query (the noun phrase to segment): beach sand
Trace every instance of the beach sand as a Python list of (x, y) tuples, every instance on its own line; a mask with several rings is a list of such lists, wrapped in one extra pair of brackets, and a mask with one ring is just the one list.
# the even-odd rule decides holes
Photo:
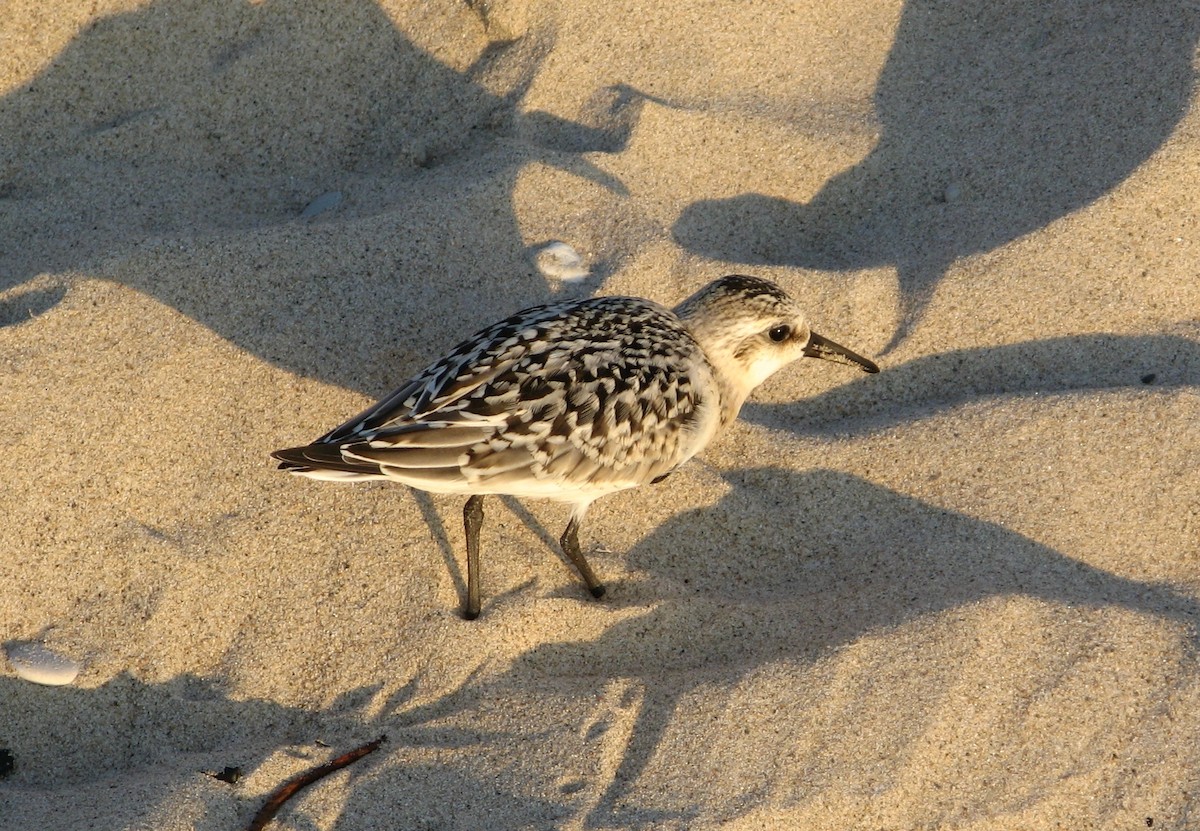
[[(0, 639), (41, 644), (83, 665), (70, 686), (36, 686), (0, 662), (0, 743), (14, 763), (0, 783), (2, 829), (241, 829), (283, 780), (386, 733), (382, 749), (299, 794), (272, 829), (1200, 829), (1200, 109), (1195, 105), (1200, 6), (1175, 2), (760, 3), (398, 2), (16, 0), (0, 16), (0, 472)], [(277, 473), (268, 452), (310, 440), (372, 402), (476, 329), (529, 304), (592, 293), (641, 295), (672, 305), (712, 278), (735, 271), (771, 277), (804, 303), (817, 331), (880, 361), (880, 375), (804, 360), (766, 382), (722, 439), (662, 484), (597, 501), (582, 539), (610, 594), (594, 602), (555, 547), (567, 508), (491, 498), (483, 531), (484, 610), (473, 624), (458, 616), (465, 581), (460, 502), (391, 485), (331, 486)], [(591, 276), (565, 285), (537, 272), (533, 252), (555, 239), (579, 250)], [(236, 785), (205, 774), (240, 767)]]

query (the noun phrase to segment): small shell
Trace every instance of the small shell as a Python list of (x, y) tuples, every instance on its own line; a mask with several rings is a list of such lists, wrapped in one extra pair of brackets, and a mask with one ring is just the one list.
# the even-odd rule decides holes
[(343, 194), (339, 191), (333, 191), (322, 194), (310, 201), (300, 214), (300, 218), (307, 219), (312, 218), (335, 208), (340, 204), (343, 198)]
[(561, 242), (552, 242), (537, 252), (535, 260), (537, 268), (545, 277), (565, 281), (573, 281), (580, 280), (589, 276), (589, 270), (583, 266), (582, 258), (571, 246)]
[(56, 653), (38, 643), (25, 641), (26, 642), (10, 642), (4, 646), (9, 661), (18, 676), (35, 683), (54, 686), (69, 684), (74, 681), (80, 670), (80, 664)]

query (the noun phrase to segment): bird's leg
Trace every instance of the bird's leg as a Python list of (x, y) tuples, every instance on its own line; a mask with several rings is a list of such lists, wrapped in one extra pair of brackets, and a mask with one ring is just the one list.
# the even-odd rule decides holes
[(600, 598), (605, 594), (605, 588), (600, 582), (582, 554), (578, 538), (578, 531), (581, 519), (581, 514), (573, 513), (569, 522), (560, 540), (561, 548), (577, 569), (590, 591), (593, 597)]
[(479, 540), (483, 517), (483, 495), (471, 495), (465, 504), (463, 512), (467, 552), (467, 597), (462, 614), (465, 620), (474, 620), (480, 615), (480, 582)]

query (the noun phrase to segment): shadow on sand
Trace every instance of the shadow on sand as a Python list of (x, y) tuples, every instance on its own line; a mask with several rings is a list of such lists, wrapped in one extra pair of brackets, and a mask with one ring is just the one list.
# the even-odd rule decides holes
[[(0, 807), (54, 806), (53, 794), (119, 787), (126, 773), (137, 773), (138, 798), (128, 801), (130, 825), (182, 798), (205, 805), (200, 831), (244, 823), (262, 802), (199, 772), (239, 764), (247, 775), (276, 751), (322, 740), (344, 750), (384, 732), (390, 737), (383, 750), (355, 769), (338, 828), (388, 827), (480, 827), (496, 809), (522, 827), (555, 828), (573, 816), (589, 827), (641, 827), (742, 815), (766, 805), (802, 801), (835, 784), (823, 771), (838, 770), (838, 787), (867, 788), (868, 771), (846, 770), (840, 754), (886, 722), (889, 738), (874, 765), (897, 775), (927, 728), (960, 718), (938, 704), (960, 683), (958, 668), (978, 651), (971, 609), (997, 598), (1025, 597), (1029, 623), (1049, 640), (1016, 631), (1000, 649), (1033, 666), (1048, 695), (1106, 647), (1111, 632), (1096, 610), (1119, 609), (1182, 638), (1177, 656), (1194, 656), (1200, 624), (1200, 603), (1170, 586), (1112, 574), (1073, 560), (1004, 528), (912, 499), (841, 472), (749, 469), (728, 476), (735, 487), (718, 505), (681, 514), (656, 530), (627, 555), (632, 569), (645, 576), (616, 585), (596, 611), (647, 609), (608, 627), (597, 639), (537, 645), (499, 674), (475, 678), (433, 702), (412, 706), (412, 682), (381, 699), (379, 687), (349, 690), (320, 712), (230, 698), (214, 683), (187, 675), (155, 685), (122, 675), (96, 689), (48, 688), (0, 677), (8, 724), (0, 740), (16, 759), (16, 771), (0, 790)], [(861, 641), (920, 637), (918, 622), (958, 610), (961, 639), (935, 637), (920, 647), (878, 651), (859, 698), (815, 736), (811, 724), (821, 701), (803, 703), (783, 721), (748, 723), (724, 741), (747, 744), (739, 759), (782, 759), (804, 745), (803, 784), (766, 780), (734, 796), (715, 792), (681, 770), (697, 763), (677, 743), (695, 716), (687, 705), (699, 694), (731, 700), (740, 683), (771, 666), (814, 678), (800, 686), (815, 689), (827, 682), (821, 663)], [(1039, 750), (1047, 790), (1068, 773), (1108, 764), (1130, 737), (1084, 741), (1105, 715), (1083, 709), (1064, 736), (1047, 737)], [(611, 753), (616, 711), (624, 708), (631, 721), (607, 778), (596, 771), (598, 758)], [(486, 725), (514, 723), (511, 712), (556, 712), (551, 721), (491, 733)], [(1133, 673), (1149, 725), (1164, 695)], [(1002, 731), (989, 739), (1000, 774), (1016, 739)], [(668, 792), (638, 786), (649, 769), (681, 784)], [(565, 783), (559, 798), (531, 797), (532, 781)], [(898, 697), (906, 709), (903, 732), (885, 716)], [(914, 659), (922, 666), (917, 700), (906, 676)], [(1021, 799), (1038, 791), (1040, 779), (1025, 775)], [(432, 760), (413, 748), (462, 751)], [(616, 683), (622, 701), (603, 700)], [(1158, 677), (1173, 674), (1156, 657)]]
[[(415, 685), (408, 684), (380, 701), (378, 686), (349, 690), (323, 711), (281, 706), (271, 701), (230, 699), (215, 683), (187, 674), (159, 684), (148, 684), (123, 674), (95, 689), (42, 687), (10, 677), (0, 679), (0, 695), (5, 703), (6, 719), (0, 746), (10, 751), (15, 766), (0, 788), (0, 810), (10, 831), (57, 828), (66, 810), (85, 815), (94, 803), (103, 827), (150, 827), (186, 805), (197, 831), (227, 831), (245, 827), (283, 776), (248, 785), (259, 765), (281, 750), (300, 759), (288, 777), (385, 733), (387, 737), (380, 750), (350, 768), (350, 789), (368, 798), (379, 771), (395, 767), (405, 799), (416, 818), (445, 817), (450, 827), (487, 827), (487, 813), (498, 808), (527, 827), (542, 821), (546, 828), (570, 812), (565, 807), (519, 796), (520, 783), (513, 781), (507, 798), (495, 775), (482, 782), (465, 768), (407, 760), (404, 753), (414, 748), (452, 750), (511, 745), (525, 737), (423, 723), (453, 709), (444, 703), (421, 708), (418, 715), (407, 705)], [(309, 822), (302, 798), (286, 804), (281, 814), (302, 825)], [(211, 774), (236, 766), (241, 780), (232, 784), (218, 780)], [(382, 717), (364, 717), (364, 707), (381, 704)], [(113, 789), (126, 793), (118, 809), (110, 799)], [(395, 793), (380, 800), (382, 805), (395, 805)], [(403, 724), (393, 713), (405, 710)]]
[(885, 352), (893, 348), (918, 321), (939, 280), (957, 258), (996, 248), (1085, 206), (1117, 186), (1162, 145), (1188, 109), (1195, 90), (1194, 51), (1200, 32), (1200, 7), (1171, 0), (1101, 3), (1061, 0), (1039, 3), (930, 0), (907, 0), (876, 89), (873, 106), (881, 129), (877, 146), (857, 164), (837, 174), (807, 203), (753, 193), (691, 204), (679, 218), (673, 230), (678, 243), (705, 256), (751, 264), (798, 266), (839, 272), (894, 265), (898, 273), (902, 324)]
[[(373, 330), (382, 360), (418, 337), (440, 344), (494, 318), (496, 307), (545, 301), (551, 290), (533, 269), (510, 205), (518, 170), (533, 161), (555, 166), (619, 193), (623, 187), (586, 160), (586, 152), (619, 150), (627, 139), (640, 106), (621, 90), (597, 90), (585, 109), (587, 123), (569, 122), (541, 112), (522, 113), (518, 106), (554, 38), (550, 31), (485, 44), (484, 26), (467, 17), (453, 37), (486, 45), (472, 66), (457, 72), (415, 45), (369, 0), (320, 3), (173, 0), (94, 20), (31, 81), (0, 99), (0, 325), (19, 323), (59, 302), (74, 269), (127, 285), (183, 312), (241, 348), (298, 373), (378, 394), (400, 379), (373, 377), (366, 356), (340, 347)], [(314, 257), (309, 238), (341, 239), (332, 256)], [(371, 234), (347, 234), (347, 224), (376, 221)], [(606, 273), (602, 263), (580, 291), (593, 290)], [(205, 243), (223, 235), (234, 255)], [(457, 313), (465, 319), (448, 334), (445, 321)], [(130, 256), (139, 258), (139, 268), (122, 267)], [(264, 227), (278, 230), (250, 241)]]
[[(767, 468), (732, 473), (735, 489), (719, 505), (682, 514), (656, 530), (627, 556), (648, 578), (616, 587), (608, 601), (651, 610), (612, 626), (594, 641), (546, 644), (520, 657), (511, 673), (513, 685), (553, 689), (566, 707), (593, 694), (611, 679), (630, 679), (641, 700), (619, 768), (589, 818), (592, 827), (635, 827), (702, 814), (722, 816), (748, 812), (767, 800), (795, 803), (835, 784), (852, 792), (865, 784), (822, 778), (844, 747), (871, 741), (871, 723), (886, 722), (886, 704), (906, 689), (884, 657), (869, 682), (863, 678), (863, 699), (822, 731), (819, 743), (806, 733), (811, 712), (791, 712), (745, 740), (756, 760), (783, 758), (797, 745), (809, 745), (812, 756), (795, 762), (804, 772), (803, 793), (773, 793), (771, 781), (755, 786), (750, 797), (719, 804), (705, 777), (676, 776), (679, 792), (640, 791), (638, 781), (650, 765), (677, 771), (701, 761), (675, 757), (696, 695), (715, 689), (730, 697), (742, 681), (771, 664), (799, 665), (814, 673), (818, 662), (867, 637), (883, 637), (922, 618), (983, 604), (991, 599), (1021, 596), (1037, 601), (1036, 625), (1058, 631), (1052, 644), (1018, 632), (1004, 651), (1030, 651), (1040, 665), (1047, 690), (1059, 683), (1067, 665), (1103, 646), (1107, 631), (1092, 611), (1113, 607), (1165, 623), (1187, 641), (1182, 654), (1195, 656), (1200, 630), (1200, 602), (1168, 586), (1119, 576), (1080, 563), (1001, 527), (915, 500), (846, 474), (821, 470), (798, 474)], [(974, 651), (947, 656), (957, 648), (934, 639), (921, 663), (919, 700), (904, 699), (905, 721), (888, 727), (898, 755), (884, 758), (880, 766), (898, 777), (905, 755), (920, 741), (924, 724), (956, 717), (937, 708), (948, 690), (957, 684), (960, 662)], [(1085, 757), (1070, 754), (1056, 738), (1044, 747), (1054, 774), (1043, 783), (1049, 789), (1061, 774), (1110, 762), (1101, 741)], [(992, 749), (1001, 767), (1013, 736), (997, 735)], [(963, 622), (963, 639), (971, 642), (977, 632)], [(1078, 733), (1093, 729), (1082, 713)], [(1021, 782), (1035, 794), (1037, 782)]]
[(917, 358), (870, 377), (855, 377), (849, 383), (801, 401), (772, 404), (748, 403), (741, 414), (746, 420), (801, 434), (857, 435), (886, 428), (978, 400), (996, 396), (1052, 394), (1079, 390), (1164, 389), (1200, 384), (1200, 344), (1188, 338), (1170, 335), (1122, 335), (1098, 334), (1046, 339), (1002, 346), (947, 351)]

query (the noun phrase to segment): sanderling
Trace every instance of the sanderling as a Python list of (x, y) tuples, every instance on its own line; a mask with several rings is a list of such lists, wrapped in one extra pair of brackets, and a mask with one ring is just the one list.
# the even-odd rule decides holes
[(613, 296), (563, 302), (526, 309), (479, 332), (370, 408), (306, 446), (273, 452), (283, 470), (317, 479), (343, 481), (390, 479), (427, 492), (470, 495), (464, 508), (468, 585), (463, 617), (474, 620), (480, 612), (479, 536), (485, 494), (546, 498), (574, 505), (560, 544), (595, 598), (605, 591), (581, 552), (577, 533), (589, 504), (606, 494), (661, 480), (704, 448), (736, 416), (750, 392), (778, 369), (801, 357), (825, 358), (878, 373), (877, 364), (812, 331), (796, 303), (774, 283), (753, 276), (731, 275), (712, 282), (672, 310), (646, 299)]

